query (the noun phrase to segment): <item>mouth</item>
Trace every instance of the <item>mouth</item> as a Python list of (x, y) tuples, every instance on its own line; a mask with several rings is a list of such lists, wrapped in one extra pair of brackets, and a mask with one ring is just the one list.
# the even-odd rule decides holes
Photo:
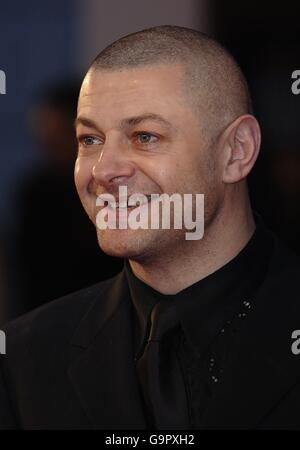
[(119, 199), (115, 201), (105, 200), (104, 198), (104, 207), (107, 207), (114, 210), (120, 209), (118, 210), (132, 210), (138, 207), (149, 204), (152, 200), (151, 195), (146, 195), (144, 194), (143, 196), (137, 197), (130, 201), (129, 200), (130, 196), (128, 196), (129, 198), (123, 199)]

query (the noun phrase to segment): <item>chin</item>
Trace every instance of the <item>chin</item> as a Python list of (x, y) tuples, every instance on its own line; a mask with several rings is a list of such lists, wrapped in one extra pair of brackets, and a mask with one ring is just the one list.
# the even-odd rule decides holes
[(174, 230), (170, 234), (170, 230), (145, 230), (141, 229), (137, 230), (129, 230), (131, 229), (121, 230), (116, 229), (114, 230), (101, 230), (97, 229), (97, 236), (99, 245), (103, 252), (111, 256), (146, 262), (153, 261), (167, 256), (169, 252), (181, 242), (183, 238), (182, 230)]
[(137, 232), (137, 230), (103, 230), (101, 231), (97, 230), (97, 235), (98, 243), (102, 251), (112, 257), (124, 258), (128, 259), (141, 258), (148, 253), (150, 243), (147, 244), (147, 240), (143, 234)]

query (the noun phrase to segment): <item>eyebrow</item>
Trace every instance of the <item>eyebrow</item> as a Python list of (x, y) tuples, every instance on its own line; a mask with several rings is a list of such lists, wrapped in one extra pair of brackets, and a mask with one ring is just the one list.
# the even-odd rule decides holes
[(76, 118), (74, 122), (74, 126), (75, 128), (79, 125), (81, 124), (88, 127), (98, 129), (97, 123), (92, 120), (88, 119), (89, 118), (79, 116), (79, 117)]
[[(120, 123), (120, 128), (124, 128), (128, 126), (135, 126), (140, 124), (146, 121), (153, 121), (159, 123), (168, 128), (173, 128), (173, 125), (161, 116), (157, 114), (151, 113), (146, 113), (141, 115), (128, 118), (122, 119)], [(91, 128), (98, 129), (96, 122), (88, 118), (80, 116), (75, 119), (74, 125), (75, 127), (80, 124), (84, 125)]]
[(124, 119), (121, 122), (121, 126), (122, 128), (128, 126), (135, 126), (141, 124), (142, 122), (149, 121), (153, 121), (161, 124), (168, 127), (168, 128), (172, 128), (172, 124), (165, 119), (161, 116), (157, 114), (151, 113), (146, 113), (141, 115)]

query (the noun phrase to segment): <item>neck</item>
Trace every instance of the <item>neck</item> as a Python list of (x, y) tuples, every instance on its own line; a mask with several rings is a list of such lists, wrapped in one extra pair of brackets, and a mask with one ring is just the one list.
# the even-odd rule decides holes
[(223, 266), (235, 257), (245, 246), (250, 239), (255, 229), (255, 223), (248, 196), (248, 193), (243, 200), (237, 204), (222, 209), (211, 224), (206, 227), (203, 238), (198, 241), (185, 241), (174, 249), (167, 252), (166, 256), (162, 257), (161, 255), (146, 262), (134, 260), (129, 260), (130, 265), (135, 276), (162, 294), (171, 295), (175, 294), (206, 277)]

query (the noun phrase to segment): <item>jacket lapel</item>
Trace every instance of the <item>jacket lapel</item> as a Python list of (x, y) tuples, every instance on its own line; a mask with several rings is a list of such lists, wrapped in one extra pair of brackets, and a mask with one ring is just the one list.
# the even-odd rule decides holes
[(232, 429), (263, 428), (264, 420), (293, 385), (300, 381), (300, 358), (294, 355), (291, 350), (291, 335), (294, 330), (299, 329), (299, 307), (295, 296), (299, 297), (299, 291), (297, 285), (300, 270), (296, 266), (284, 267), (285, 262), (291, 259), (290, 254), (285, 254), (285, 250), (277, 246), (273, 256), (268, 275), (254, 302), (254, 310), (250, 313), (237, 336), (237, 344), (225, 371), (215, 397), (205, 415), (203, 422), (203, 429)]
[(70, 355), (72, 362), (68, 372), (71, 382), (86, 413), (94, 427), (100, 429), (143, 429), (145, 425), (138, 388), (133, 358), (131, 320), (131, 311), (130, 300), (124, 270), (108, 286), (106, 291), (98, 298), (81, 323), (73, 339)]

